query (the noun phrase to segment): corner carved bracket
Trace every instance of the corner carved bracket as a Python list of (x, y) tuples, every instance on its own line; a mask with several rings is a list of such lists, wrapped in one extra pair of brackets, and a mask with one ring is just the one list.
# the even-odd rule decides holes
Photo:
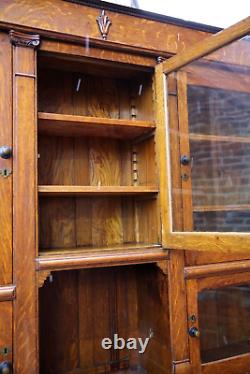
[(9, 33), (11, 43), (16, 46), (27, 47), (36, 48), (39, 46), (40, 42), (40, 36), (37, 34), (28, 34), (19, 32), (12, 30)]
[(50, 278), (51, 274), (50, 271), (46, 271), (47, 270), (43, 271), (39, 271), (38, 276), (38, 286), (39, 288), (43, 287), (44, 284), (47, 279)]
[(98, 24), (100, 32), (102, 36), (103, 40), (107, 40), (108, 32), (109, 34), (109, 29), (112, 23), (108, 16), (105, 14), (105, 10), (102, 10), (100, 15), (98, 16), (96, 20)]
[(169, 261), (166, 260), (162, 261), (156, 262), (156, 266), (162, 271), (163, 275), (167, 275), (168, 273), (168, 262)]

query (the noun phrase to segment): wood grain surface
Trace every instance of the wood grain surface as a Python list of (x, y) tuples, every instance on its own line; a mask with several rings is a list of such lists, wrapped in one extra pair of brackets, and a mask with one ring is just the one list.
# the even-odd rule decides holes
[[(40, 345), (41, 373), (56, 374), (60, 371), (68, 373), (91, 373), (114, 372), (143, 369), (153, 374), (168, 374), (171, 366), (171, 353), (169, 341), (169, 322), (167, 310), (168, 297), (167, 288), (167, 277), (153, 264), (132, 266), (74, 271), (65, 271), (54, 273), (52, 283), (46, 281), (44, 286), (40, 290), (40, 309), (41, 313), (40, 326)], [(138, 351), (120, 350), (104, 350), (101, 346), (101, 340), (105, 337), (113, 337), (114, 333), (126, 339), (132, 336), (147, 338), (152, 330), (153, 335), (144, 354), (140, 355)]]
[(21, 3), (17, 0), (6, 0), (0, 4), (0, 23), (3, 25), (19, 25), (24, 28), (39, 29), (41, 34), (45, 34), (66, 40), (75, 40), (81, 43), (86, 43), (86, 38), (89, 38), (89, 42), (109, 47), (116, 47), (125, 50), (131, 50), (136, 49), (140, 51), (146, 50), (150, 53), (168, 52), (173, 53), (179, 52), (185, 49), (190, 45), (203, 39), (208, 33), (165, 23), (108, 11), (107, 13), (112, 22), (107, 42), (104, 42), (100, 34), (96, 20), (101, 10), (60, 0), (50, 0), (45, 2), (41, 0), (36, 0), (35, 4), (32, 0), (27, 0)]
[(14, 74), (13, 87), (14, 96), (13, 111), (14, 118), (13, 131), (14, 155), (13, 176), (14, 204), (13, 227), (14, 273), (14, 281), (16, 285), (17, 297), (14, 301), (14, 354), (15, 358), (14, 367), (15, 372), (22, 374), (29, 372), (33, 374), (37, 374), (38, 367), (37, 352), (37, 291), (35, 267), (35, 259), (37, 251), (37, 229), (36, 225), (37, 221), (37, 170), (36, 163), (37, 155), (36, 144), (37, 140), (36, 135), (36, 52), (33, 48), (29, 48), (21, 46), (14, 46), (13, 51)]
[[(0, 322), (1, 320), (0, 329), (0, 362), (7, 361), (11, 362), (12, 364), (13, 352), (13, 342), (12, 338), (13, 330), (12, 323), (13, 317), (13, 313), (12, 302), (10, 301), (1, 301), (0, 304)], [(2, 351), (7, 348), (7, 352), (6, 354)]]
[[(12, 181), (13, 177), (12, 174), (13, 169), (12, 162), (12, 158), (8, 159), (4, 159), (0, 158), (0, 169), (8, 169), (12, 172), (7, 178), (0, 176), (0, 198), (1, 202), (0, 217), (1, 224), (0, 237), (1, 246), (0, 253), (0, 285), (12, 283), (12, 197)], [(1, 50), (0, 57), (0, 120), (1, 124), (0, 129), (0, 145), (7, 145), (12, 147), (12, 83), (11, 79), (12, 73), (12, 66), (11, 62), (12, 56), (11, 47), (8, 34), (1, 32), (0, 37)]]

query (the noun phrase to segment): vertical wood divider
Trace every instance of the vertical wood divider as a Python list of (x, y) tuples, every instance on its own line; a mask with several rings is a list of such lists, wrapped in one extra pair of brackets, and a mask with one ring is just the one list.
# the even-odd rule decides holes
[(16, 298), (13, 303), (14, 309), (14, 372), (20, 374), (33, 373), (38, 374), (38, 341), (37, 337), (38, 325), (38, 289), (36, 279), (35, 259), (37, 252), (37, 132), (36, 83), (36, 48), (39, 44), (39, 36), (26, 34), (10, 31), (10, 40), (13, 45), (13, 143), (14, 147), (13, 160), (13, 274), (16, 287)]
[[(4, 145), (13, 146), (12, 141), (12, 49), (9, 40), (8, 34), (4, 32), (0, 32), (0, 39), (1, 50), (0, 57), (0, 90), (1, 94), (0, 101), (0, 136), (1, 146)], [(0, 285), (12, 284), (12, 178), (12, 173), (6, 178), (0, 176), (0, 198), (1, 202), (0, 217), (1, 226), (0, 235), (1, 248), (0, 263)], [(0, 168), (12, 171), (12, 158), (6, 159), (0, 158)]]
[[(157, 114), (157, 120), (158, 158), (160, 174), (160, 194), (162, 233), (162, 243), (165, 248), (168, 242), (168, 237), (172, 229), (172, 214), (174, 214), (175, 225), (177, 229), (181, 229), (182, 222), (181, 217), (180, 205), (177, 212), (175, 205), (172, 213), (172, 202), (169, 193), (171, 183), (170, 178), (171, 174), (170, 169), (171, 160), (167, 134), (169, 130), (166, 126), (167, 121), (170, 128), (174, 128), (174, 134), (178, 129), (178, 121), (176, 113), (171, 113), (171, 119), (166, 112), (166, 96), (168, 93), (166, 88), (167, 84), (164, 80), (166, 77), (163, 71), (162, 64), (159, 64), (156, 68), (156, 92)], [(188, 367), (189, 353), (187, 323), (186, 287), (184, 277), (184, 256), (183, 251), (176, 251), (170, 250), (170, 258), (168, 268), (169, 307), (170, 319), (170, 328), (172, 351), (172, 357), (173, 365), (177, 371), (178, 366), (183, 365)], [(173, 133), (170, 133), (170, 139), (172, 147), (174, 142)], [(173, 111), (173, 107), (167, 109)]]

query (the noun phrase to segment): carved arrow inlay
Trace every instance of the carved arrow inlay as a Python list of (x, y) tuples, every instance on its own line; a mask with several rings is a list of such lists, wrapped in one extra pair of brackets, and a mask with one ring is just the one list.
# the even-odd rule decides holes
[(105, 14), (105, 10), (102, 10), (100, 15), (97, 17), (97, 21), (99, 28), (101, 34), (103, 39), (106, 40), (108, 35), (109, 29), (112, 23), (108, 16)]

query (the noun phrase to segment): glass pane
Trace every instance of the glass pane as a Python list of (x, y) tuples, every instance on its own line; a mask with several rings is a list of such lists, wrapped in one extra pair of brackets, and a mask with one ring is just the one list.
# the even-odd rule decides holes
[(224, 205), (237, 205), (250, 203), (250, 143), (239, 143), (211, 141), (190, 141), (190, 152), (193, 164), (191, 172), (192, 178), (192, 190), (194, 210), (205, 206)]
[(189, 125), (189, 129), (190, 133), (221, 135), (229, 136), (231, 135), (242, 136), (250, 136), (250, 92), (244, 92), (230, 91), (224, 89), (190, 85), (188, 88), (188, 103)]
[(250, 224), (250, 53), (250, 40), (248, 36), (188, 65), (168, 77), (168, 101), (172, 168), (173, 220), (173, 231), (249, 232)]
[(233, 356), (250, 352), (250, 326), (249, 322), (250, 316), (250, 285), (242, 285), (210, 290), (205, 290), (199, 293), (198, 299), (199, 315), (199, 324), (201, 336), (201, 358), (203, 363), (205, 363)]

